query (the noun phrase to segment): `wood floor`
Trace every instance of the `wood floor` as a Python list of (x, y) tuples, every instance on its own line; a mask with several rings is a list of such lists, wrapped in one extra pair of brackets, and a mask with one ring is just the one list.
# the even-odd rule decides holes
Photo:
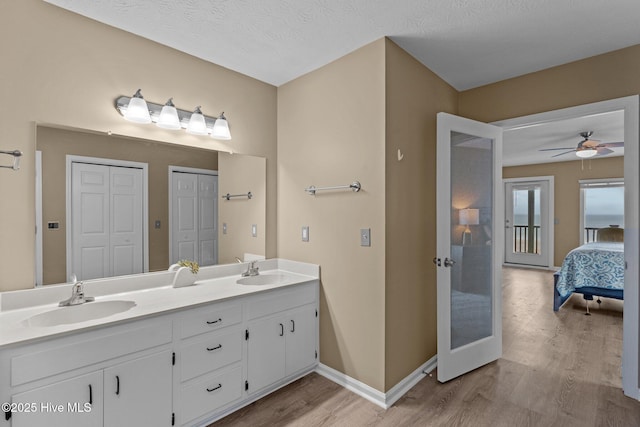
[(640, 426), (640, 402), (626, 397), (622, 394), (620, 373), (622, 344), (622, 301), (604, 299), (600, 308), (593, 301), (590, 316), (584, 316), (584, 300), (575, 294), (556, 314), (552, 310), (552, 274), (546, 271), (506, 268), (503, 272), (503, 358), (445, 384), (437, 383), (435, 372), (421, 381), (391, 408), (386, 411), (316, 374), (311, 374), (215, 423), (209, 427), (238, 426), (448, 426), (563, 426), (619, 426), (623, 427)]

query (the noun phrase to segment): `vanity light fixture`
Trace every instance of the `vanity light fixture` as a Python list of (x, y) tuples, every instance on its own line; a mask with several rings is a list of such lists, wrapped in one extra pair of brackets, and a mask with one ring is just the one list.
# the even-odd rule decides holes
[(197, 106), (191, 115), (186, 131), (188, 133), (196, 135), (206, 135), (208, 132), (205, 119), (200, 109), (200, 106)]
[(162, 108), (160, 115), (156, 124), (158, 127), (166, 129), (176, 130), (181, 128), (180, 121), (176, 108), (172, 101), (172, 98), (169, 99)]
[(126, 111), (123, 115), (126, 120), (131, 121), (137, 123), (151, 123), (151, 119), (148, 106), (141, 93), (141, 89), (138, 89), (134, 95), (130, 99), (128, 103)]
[(223, 111), (215, 122), (211, 134), (212, 138), (223, 140), (230, 140), (231, 138), (228, 123), (225, 116)]
[(163, 105), (145, 101), (139, 88), (132, 97), (120, 96), (115, 101), (115, 108), (127, 120), (138, 123), (149, 123), (154, 122), (159, 127), (166, 129), (184, 129), (189, 133), (197, 135), (204, 135), (211, 134), (211, 138), (222, 140), (231, 140), (228, 121), (222, 112), (217, 118), (203, 115), (199, 105), (193, 112), (176, 108), (171, 98)]

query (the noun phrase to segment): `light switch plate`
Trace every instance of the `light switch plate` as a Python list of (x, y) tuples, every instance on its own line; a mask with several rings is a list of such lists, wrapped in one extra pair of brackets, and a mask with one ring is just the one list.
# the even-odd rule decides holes
[(360, 245), (364, 247), (368, 247), (371, 246), (370, 235), (370, 228), (365, 228), (367, 229), (361, 229), (360, 232)]
[(257, 224), (252, 224), (251, 231), (252, 229), (251, 234), (252, 232), (252, 237), (257, 237)]
[(226, 236), (227, 232), (227, 223), (223, 223), (222, 230), (224, 235), (225, 234)]
[(309, 242), (309, 226), (303, 226), (302, 229), (301, 237), (303, 242)]

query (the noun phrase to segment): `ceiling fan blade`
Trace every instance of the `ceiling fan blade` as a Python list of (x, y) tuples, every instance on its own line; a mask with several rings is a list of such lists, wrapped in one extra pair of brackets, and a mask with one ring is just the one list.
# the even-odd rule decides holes
[(563, 150), (574, 150), (575, 152), (575, 148), (571, 147), (567, 147), (563, 148), (556, 148), (540, 149), (537, 151), (546, 151)]
[(614, 152), (614, 151), (607, 148), (602, 147), (598, 147), (597, 149), (596, 147), (597, 155), (599, 156), (603, 156)]
[(622, 147), (624, 146), (624, 142), (610, 142), (606, 143), (598, 144), (596, 148), (605, 147), (603, 148), (618, 147)]
[(550, 157), (554, 158), (552, 157), (557, 157), (562, 155), (570, 153), (575, 152), (575, 150), (569, 150), (571, 151), (567, 151), (563, 153), (557, 154)]

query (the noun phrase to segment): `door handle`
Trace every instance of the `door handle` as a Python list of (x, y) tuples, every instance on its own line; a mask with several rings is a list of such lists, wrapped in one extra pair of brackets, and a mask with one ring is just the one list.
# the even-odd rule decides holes
[(447, 267), (452, 267), (456, 262), (455, 260), (447, 258), (445, 258), (444, 262), (444, 266)]

